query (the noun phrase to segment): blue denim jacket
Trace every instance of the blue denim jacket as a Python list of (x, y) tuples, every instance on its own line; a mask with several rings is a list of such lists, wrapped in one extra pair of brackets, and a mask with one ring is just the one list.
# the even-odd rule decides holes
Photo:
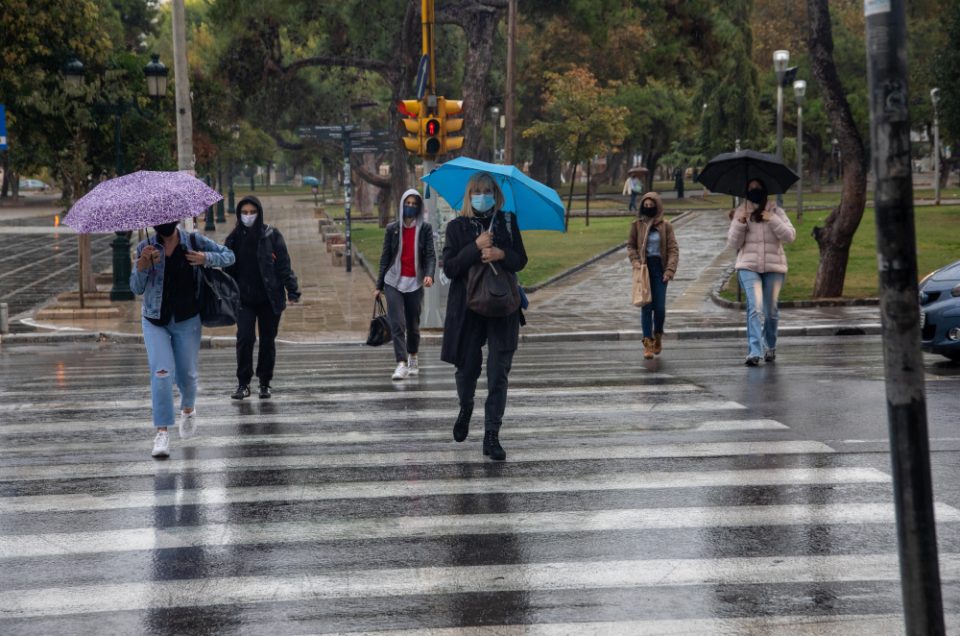
[[(155, 233), (152, 237), (140, 242), (136, 249), (136, 260), (140, 257), (143, 250), (148, 244), (155, 246), (160, 252), (160, 261), (144, 271), (139, 271), (135, 260), (130, 279), (130, 288), (135, 294), (143, 295), (142, 317), (158, 319), (160, 315), (163, 291), (165, 255), (162, 244), (158, 243)], [(178, 228), (181, 244), (185, 247), (206, 253), (206, 267), (226, 267), (235, 263), (235, 255), (232, 250), (198, 233), (192, 234)], [(194, 268), (195, 289), (198, 296), (201, 285), (199, 268)]]

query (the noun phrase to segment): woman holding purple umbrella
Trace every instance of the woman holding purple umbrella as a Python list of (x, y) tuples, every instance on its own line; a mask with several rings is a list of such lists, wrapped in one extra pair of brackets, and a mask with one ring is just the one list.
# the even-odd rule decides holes
[(130, 278), (130, 287), (135, 293), (143, 296), (142, 313), (142, 328), (151, 374), (153, 424), (157, 432), (152, 453), (155, 458), (169, 457), (169, 427), (173, 426), (175, 417), (173, 385), (177, 383), (181, 400), (178, 426), (182, 439), (195, 435), (197, 423), (195, 408), (198, 380), (198, 362), (201, 339), (201, 323), (199, 313), (200, 267), (227, 267), (236, 261), (233, 251), (197, 233), (191, 234), (179, 228), (175, 222), (154, 226), (156, 234), (137, 245), (135, 266)]

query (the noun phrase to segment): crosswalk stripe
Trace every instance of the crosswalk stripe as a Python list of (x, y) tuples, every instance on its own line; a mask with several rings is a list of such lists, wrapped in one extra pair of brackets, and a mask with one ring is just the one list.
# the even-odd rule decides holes
[[(605, 622), (543, 623), (460, 627), (452, 628), (418, 628), (414, 630), (397, 630), (336, 632), (337, 636), (576, 636), (681, 636), (704, 635), (773, 636), (849, 636), (854, 633), (875, 636), (902, 636), (904, 629), (904, 617), (900, 615), (840, 615), (818, 616), (789, 615), (751, 618), (665, 619), (611, 621)], [(945, 618), (948, 633), (960, 632), (960, 614), (947, 614)]]
[[(659, 508), (613, 510), (393, 517), (315, 522), (288, 522), (241, 524), (210, 524), (159, 529), (151, 527), (92, 532), (0, 536), (0, 559), (213, 546), (252, 544), (280, 544), (324, 541), (501, 534), (597, 532), (624, 530), (805, 525), (809, 526), (891, 524), (895, 522), (893, 504), (840, 503), (821, 505), (789, 505)], [(960, 522), (960, 511), (945, 504), (936, 504), (935, 513), (940, 524)]]
[[(17, 618), (252, 603), (271, 603), (323, 599), (510, 592), (518, 592), (731, 584), (772, 584), (810, 582), (900, 581), (897, 554), (867, 554), (861, 555), (756, 557), (569, 562), (358, 570), (333, 573), (305, 573), (290, 578), (263, 576), (231, 577), (89, 585), (0, 591), (0, 618)], [(960, 553), (940, 554), (941, 578), (946, 581), (960, 580)]]
[(146, 507), (200, 505), (222, 505), (248, 502), (405, 497), (448, 495), (533, 493), (537, 492), (663, 489), (680, 489), (684, 488), (869, 483), (888, 483), (891, 477), (873, 468), (842, 467), (838, 468), (794, 468), (688, 472), (604, 473), (572, 477), (508, 477), (467, 480), (451, 479), (412, 481), (386, 481), (223, 488), (183, 489), (168, 491), (131, 491), (107, 494), (38, 495), (0, 498), (0, 514), (39, 512), (88, 511)]
[[(558, 435), (583, 432), (626, 433), (641, 431), (668, 432), (698, 432), (769, 431), (787, 429), (786, 425), (771, 419), (703, 420), (684, 412), (650, 413), (641, 419), (626, 420), (609, 412), (594, 413), (591, 422), (582, 424), (570, 423), (571, 419), (581, 419), (582, 412), (575, 411), (555, 414), (551, 417), (552, 423), (544, 426), (509, 425), (509, 435), (522, 435), (549, 432)], [(273, 425), (310, 425), (333, 424), (342, 431), (342, 423), (368, 421), (374, 419), (366, 413), (339, 411), (330, 413), (282, 414), (256, 412), (209, 415), (198, 411), (199, 429), (203, 433), (227, 427), (269, 423)], [(74, 420), (46, 420), (28, 424), (0, 424), (0, 436), (29, 435), (59, 433), (75, 425)], [(436, 427), (433, 418), (452, 420), (456, 413), (452, 409), (444, 410), (442, 416), (427, 416), (428, 411), (418, 410), (395, 411), (391, 415), (396, 419), (401, 412), (405, 425), (419, 424), (428, 429)], [(98, 429), (104, 431), (134, 430), (147, 434), (152, 427), (142, 419), (120, 418), (107, 421)], [(606, 420), (616, 417), (615, 421), (605, 421), (597, 416), (608, 416)], [(511, 407), (509, 413), (516, 415), (515, 409)]]
[[(476, 448), (463, 450), (373, 453), (352, 453), (211, 459), (168, 460), (164, 462), (128, 462), (116, 464), (68, 464), (19, 466), (0, 468), (0, 481), (16, 481), (40, 479), (56, 480), (181, 473), (185, 471), (205, 473), (240, 471), (351, 467), (377, 467), (467, 463), (481, 460)], [(819, 442), (792, 441), (764, 442), (669, 443), (648, 445), (587, 446), (548, 448), (532, 448), (516, 447), (511, 450), (511, 463), (618, 459), (645, 459), (763, 455), (830, 454), (835, 450)], [(310, 436), (313, 444), (337, 442), (323, 442), (320, 436)], [(270, 444), (277, 444), (276, 435), (268, 438)], [(290, 439), (291, 444), (301, 443)]]
[[(565, 398), (599, 398), (615, 396), (629, 397), (650, 395), (655, 398), (661, 395), (672, 396), (664, 400), (676, 400), (675, 394), (692, 393), (701, 389), (694, 384), (658, 384), (626, 387), (602, 387), (547, 389), (517, 389), (510, 391), (510, 400), (528, 398), (552, 398), (556, 407), (562, 405)], [(321, 392), (315, 395), (293, 395), (284, 398), (283, 404), (316, 404), (320, 406), (332, 403), (351, 402), (376, 402), (407, 401), (413, 399), (445, 399), (455, 403), (456, 393), (450, 390), (413, 390), (406, 388), (393, 392), (351, 392), (329, 393)], [(137, 399), (103, 399), (93, 403), (78, 403), (74, 401), (50, 402), (11, 402), (0, 405), (0, 412), (10, 412), (30, 410), (40, 410), (53, 411), (58, 410), (85, 411), (89, 410), (149, 408), (149, 400)], [(197, 399), (197, 407), (230, 404), (221, 396), (204, 396)], [(621, 404), (626, 405), (624, 399)]]

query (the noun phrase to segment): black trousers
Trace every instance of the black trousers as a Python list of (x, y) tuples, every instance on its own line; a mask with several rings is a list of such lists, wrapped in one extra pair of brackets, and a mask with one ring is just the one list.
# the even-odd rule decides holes
[(420, 321), (424, 291), (423, 286), (412, 292), (404, 293), (389, 285), (384, 285), (384, 291), (387, 302), (387, 314), (391, 330), (396, 360), (406, 362), (409, 354), (417, 354), (419, 349), (420, 333)]
[(256, 328), (259, 327), (259, 336), (260, 342), (257, 365), (255, 374), (262, 385), (269, 385), (272, 379), (275, 365), (276, 355), (275, 341), (278, 331), (281, 314), (275, 314), (269, 301), (255, 304), (241, 303), (237, 326), (237, 377), (240, 384), (249, 385), (254, 374), (253, 365), (253, 350), (257, 339)]
[[(460, 407), (473, 406), (477, 382), (481, 371), (483, 359), (483, 346), (486, 342), (489, 325), (486, 320), (480, 318), (475, 321), (468, 319), (464, 326), (463, 342), (464, 364), (456, 368), (455, 376)], [(485, 404), (485, 416), (484, 425), (485, 431), (499, 432), (506, 406), (508, 379), (515, 351), (501, 351), (488, 346), (487, 369), (487, 380), (488, 392)]]

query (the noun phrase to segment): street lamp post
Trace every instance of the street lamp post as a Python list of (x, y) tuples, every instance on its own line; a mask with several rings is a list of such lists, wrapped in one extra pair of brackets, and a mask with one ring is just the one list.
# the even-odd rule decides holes
[(803, 100), (805, 96), (806, 84), (805, 80), (796, 80), (793, 84), (795, 95), (797, 102), (797, 171), (798, 175), (797, 200), (797, 219), (798, 223), (802, 221), (803, 209), (803, 130), (802, 126)]
[[(134, 295), (129, 286), (129, 279), (131, 271), (130, 242), (131, 231), (115, 232), (115, 239), (111, 243), (113, 259), (113, 280), (110, 295), (110, 300), (134, 300)], [(122, 117), (131, 106), (142, 115), (146, 115), (140, 108), (135, 98), (127, 101), (119, 97), (115, 103), (109, 104), (114, 116), (115, 167), (116, 177), (125, 173), (121, 135)], [(147, 63), (143, 70), (146, 79), (148, 96), (156, 102), (166, 95), (168, 70), (159, 60), (159, 55), (151, 54), (151, 62)], [(74, 93), (85, 84), (84, 67), (81, 61), (73, 57), (64, 68), (65, 81), (69, 90)]]
[(934, 152), (935, 178), (934, 182), (935, 196), (935, 205), (940, 205), (941, 201), (940, 184), (940, 174), (941, 166), (940, 161), (939, 138), (938, 111), (938, 105), (940, 97), (940, 88), (931, 88), (930, 93), (933, 108), (934, 118), (933, 123), (934, 145)]
[[(783, 160), (782, 142), (783, 136), (783, 89), (785, 85), (792, 82), (798, 68), (794, 67), (787, 68), (790, 56), (789, 51), (785, 50), (778, 50), (773, 53), (774, 68), (777, 79), (777, 107), (776, 120), (777, 124), (776, 129), (777, 134), (776, 145), (776, 155), (779, 160)], [(777, 205), (783, 207), (783, 198), (782, 194), (777, 194)]]
[(497, 163), (497, 126), (499, 122), (499, 114), (500, 110), (498, 106), (493, 106), (490, 108), (491, 116), (493, 141), (492, 152), (492, 163)]

